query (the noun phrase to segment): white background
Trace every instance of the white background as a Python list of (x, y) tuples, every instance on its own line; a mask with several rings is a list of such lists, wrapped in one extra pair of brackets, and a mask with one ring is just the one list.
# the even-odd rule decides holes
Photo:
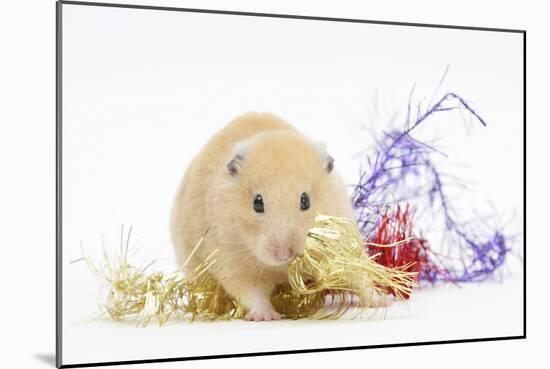
[[(54, 198), (53, 193), (53, 60), (53, 4), (42, 4), (26, 11), (26, 17), (10, 17), (9, 22), (3, 22), (3, 37), (18, 33), (18, 38), (7, 40), (14, 49), (4, 61), (10, 63), (2, 70), (10, 84), (4, 99), (8, 115), (1, 120), (10, 129), (4, 137), (9, 137), (3, 145), (3, 163), (14, 172), (6, 175), (3, 204), (7, 204), (5, 217), (7, 254), (11, 259), (5, 263), (6, 279), (32, 283), (34, 290), (9, 287), (4, 296), (17, 299), (14, 304), (3, 304), (3, 316), (7, 321), (5, 332), (9, 332), (12, 341), (18, 342), (17, 349), (9, 350), (8, 359), (37, 364), (53, 352), (53, 279)], [(527, 19), (518, 19), (518, 15), (525, 14), (525, 10), (516, 8), (494, 14), (492, 7), (477, 4), (475, 13), (465, 3), (458, 9), (448, 12), (427, 9), (438, 9), (435, 3), (425, 8), (411, 5), (370, 8), (342, 4), (339, 8), (296, 4), (292, 6), (282, 3), (261, 8), (236, 2), (234, 9), (411, 21), (525, 28), (530, 31), (529, 42), (529, 76), (533, 77), (528, 95), (530, 99), (529, 158), (543, 157), (543, 132), (537, 130), (544, 127), (543, 101), (537, 93), (543, 92), (546, 76), (543, 69), (536, 69), (547, 63), (547, 56), (537, 52), (537, 42), (543, 42), (542, 23), (538, 23), (535, 10), (531, 10), (532, 16)], [(536, 338), (540, 338), (542, 322), (547, 320), (542, 313), (544, 305), (537, 294), (530, 293), (529, 322), (538, 322), (529, 327), (529, 347), (525, 341), (469, 345), (410, 348), (283, 357), (276, 357), (232, 360), (226, 362), (235, 365), (265, 365), (306, 364), (334, 365), (338, 363), (365, 360), (382, 365), (389, 355), (399, 365), (424, 364), (427, 357), (437, 366), (442, 359), (451, 367), (467, 364), (474, 356), (477, 364), (485, 360), (493, 364), (506, 363), (520, 363), (526, 357), (532, 358), (536, 352)], [(529, 236), (531, 291), (544, 288), (544, 284), (536, 281), (544, 267), (543, 249), (539, 246), (543, 240), (541, 220), (536, 218), (544, 210), (543, 193), (535, 191), (546, 186), (535, 170), (530, 169), (529, 200), (535, 199), (529, 207), (530, 231)], [(209, 367), (220, 362), (201, 362), (187, 366)], [(543, 162), (530, 164), (530, 168), (544, 168)], [(179, 2), (180, 6), (199, 6), (190, 2)], [(213, 8), (224, 6), (210, 1)], [(18, 218), (18, 222), (13, 226), (13, 218)], [(402, 353), (392, 356), (391, 351)]]
[[(438, 114), (414, 135), (425, 141), (433, 141), (451, 156), (439, 161), (443, 170), (475, 185), (475, 192), (457, 195), (453, 202), (463, 209), (473, 207), (482, 215), (487, 209), (486, 199), (490, 199), (500, 215), (522, 214), (522, 35), (502, 33), (183, 13), (64, 5), (63, 14), (63, 363), (74, 363), (285, 350), (405, 342), (518, 335), (522, 334), (521, 276), (517, 257), (509, 261), (513, 270), (501, 284), (421, 291), (413, 296), (409, 307), (391, 306), (386, 320), (375, 322), (280, 322), (252, 325), (248, 322), (176, 324), (167, 327), (136, 330), (133, 326), (85, 320), (97, 312), (98, 282), (83, 263), (69, 264), (82, 255), (80, 241), (89, 255), (100, 256), (102, 232), (108, 249), (117, 251), (120, 223), (134, 225), (133, 241), (142, 240), (146, 258), (134, 257), (133, 261), (148, 264), (153, 258), (159, 261), (150, 269), (170, 271), (176, 268), (168, 232), (171, 203), (183, 170), (209, 137), (236, 115), (251, 110), (269, 111), (281, 115), (310, 137), (325, 142), (347, 184), (356, 183), (362, 151), (372, 145), (372, 134), (404, 125), (408, 95), (417, 81), (413, 103), (424, 97), (426, 107), (448, 64), (451, 69), (435, 100), (450, 89), (464, 96), (490, 124), (485, 129), (464, 114)], [(425, 228), (435, 222), (431, 213), (427, 221), (417, 220), (417, 226), (437, 249), (439, 238)], [(516, 215), (506, 227), (506, 232), (521, 232), (521, 215)], [(465, 164), (458, 172), (450, 163)]]

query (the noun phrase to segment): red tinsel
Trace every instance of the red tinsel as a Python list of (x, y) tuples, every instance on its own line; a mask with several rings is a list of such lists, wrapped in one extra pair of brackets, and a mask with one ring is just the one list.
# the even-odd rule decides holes
[[(395, 211), (386, 210), (381, 214), (376, 230), (367, 242), (366, 249), (369, 255), (378, 255), (375, 260), (380, 264), (391, 268), (407, 266), (405, 270), (411, 272), (418, 272), (417, 279), (420, 274), (429, 265), (429, 246), (427, 241), (421, 238), (414, 237), (412, 220), (415, 211), (407, 204), (404, 210), (398, 205)], [(391, 289), (387, 291), (395, 297), (395, 292)], [(396, 245), (394, 246), (375, 246), (377, 245)], [(405, 299), (411, 296), (406, 294)]]

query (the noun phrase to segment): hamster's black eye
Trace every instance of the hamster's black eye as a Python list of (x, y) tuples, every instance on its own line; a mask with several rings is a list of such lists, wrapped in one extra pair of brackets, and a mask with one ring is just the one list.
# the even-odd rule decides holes
[(253, 206), (254, 211), (258, 213), (264, 213), (264, 207), (263, 196), (262, 198), (261, 194), (257, 194), (254, 199)]
[(301, 210), (305, 210), (309, 209), (310, 205), (310, 199), (308, 195), (304, 192), (305, 193), (302, 193), (300, 200), (300, 208)]

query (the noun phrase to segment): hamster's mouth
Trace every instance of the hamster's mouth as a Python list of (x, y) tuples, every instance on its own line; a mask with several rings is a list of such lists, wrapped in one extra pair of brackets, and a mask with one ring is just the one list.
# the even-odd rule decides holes
[(260, 262), (261, 262), (268, 266), (273, 267), (277, 267), (286, 266), (290, 264), (297, 256), (296, 254), (292, 254), (292, 255), (287, 257), (281, 258), (274, 257), (268, 258), (261, 258), (263, 259), (258, 258)]
[(256, 253), (254, 253), (257, 260), (262, 264), (269, 267), (279, 267), (288, 265), (295, 258), (294, 254), (292, 257), (282, 258), (274, 257), (270, 255), (259, 255)]
[(259, 261), (267, 266), (272, 267), (278, 267), (287, 265), (291, 262), (290, 261), (278, 260), (265, 260), (259, 259)]
[(299, 252), (297, 252), (295, 247), (284, 245), (276, 245), (280, 247), (275, 247), (271, 244), (268, 244), (263, 247), (259, 247), (253, 250), (254, 255), (258, 261), (267, 266), (272, 267), (280, 267), (289, 265), (296, 257)]
[(293, 260), (280, 260), (282, 261), (276, 260), (278, 261), (274, 261), (270, 264), (267, 265), (277, 267), (281, 266), (291, 264), (289, 263)]

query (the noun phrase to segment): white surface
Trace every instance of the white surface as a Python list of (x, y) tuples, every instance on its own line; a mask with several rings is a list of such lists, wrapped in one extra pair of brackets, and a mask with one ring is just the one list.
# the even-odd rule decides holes
[[(52, 367), (55, 335), (54, 316), (54, 238), (55, 233), (54, 204), (54, 20), (53, 1), (8, 2), (1, 15), (0, 27), (6, 57), (0, 60), (2, 79), (0, 121), (5, 134), (0, 136), (1, 161), (4, 175), (1, 184), (1, 219), (4, 248), (8, 254), (0, 271), (4, 281), (19, 280), (18, 284), (5, 283), (3, 287), (3, 302), (0, 306), (3, 327), (2, 341), (8, 343), (2, 355), (2, 365), (9, 367)], [(544, 5), (520, 3), (462, 1), (460, 6), (442, 6), (439, 1), (401, 1), (371, 4), (363, 1), (322, 2), (294, 1), (261, 2), (233, 0), (230, 8), (243, 10), (438, 23), (521, 28), (528, 28), (528, 101), (529, 123), (528, 136), (529, 180), (528, 185), (529, 253), (528, 340), (452, 345), (445, 345), (294, 355), (259, 357), (239, 359), (141, 365), (140, 368), (216, 368), (220, 366), (246, 368), (316, 367), (321, 368), (362, 364), (382, 367), (391, 362), (391, 367), (429, 368), (433, 367), (460, 368), (489, 366), (503, 368), (522, 367), (527, 362), (542, 360), (547, 339), (548, 295), (538, 292), (548, 290), (545, 274), (549, 254), (546, 245), (546, 193), (549, 183), (545, 172), (537, 169), (545, 167), (548, 125), (541, 123), (547, 120), (547, 87), (549, 83), (547, 66), (550, 62), (547, 45), (547, 31)], [(224, 8), (229, 6), (226, 1), (186, 1), (154, 1), (154, 3), (177, 6)], [(6, 298), (13, 298), (17, 303), (5, 303)]]
[[(450, 89), (468, 98), (490, 124), (486, 129), (457, 114), (439, 114), (419, 131), (421, 140), (435, 140), (450, 157), (443, 165), (446, 171), (468, 179), (475, 187), (475, 191), (456, 200), (462, 209), (473, 205), (481, 215), (490, 208), (485, 201), (489, 199), (506, 221), (515, 212), (522, 214), (522, 47), (520, 34), (447, 30), (373, 25), (87, 7), (65, 5), (63, 13), (63, 363), (139, 359), (267, 351), (512, 335), (522, 334), (521, 276), (515, 263), (517, 284), (507, 281), (498, 292), (506, 307), (493, 297), (481, 298), (476, 291), (450, 290), (445, 298), (439, 290), (424, 297), (411, 311), (398, 311), (396, 318), (375, 323), (320, 323), (284, 322), (271, 325), (215, 324), (174, 326), (160, 330), (150, 329), (137, 332), (113, 323), (79, 323), (97, 310), (98, 283), (83, 264), (69, 264), (82, 255), (80, 243), (92, 257), (99, 254), (101, 234), (105, 236), (107, 249), (117, 250), (120, 224), (133, 225), (134, 241), (143, 239), (147, 253), (139, 262), (160, 261), (153, 268), (174, 269), (173, 255), (167, 230), (171, 203), (184, 168), (210, 136), (238, 114), (251, 110), (276, 112), (313, 139), (325, 142), (347, 184), (356, 183), (360, 159), (358, 154), (373, 143), (371, 135), (403, 122), (410, 90), (417, 81), (413, 102), (430, 99), (447, 65), (452, 67), (440, 94)], [(434, 245), (435, 235), (428, 230), (434, 221), (432, 216), (417, 226)], [(515, 215), (507, 231), (521, 232), (521, 215)], [(374, 331), (363, 339), (358, 334), (366, 329)], [(425, 313), (431, 306), (437, 313)], [(503, 325), (503, 317), (511, 320)]]
[(328, 321), (309, 320), (265, 322), (261, 323), (241, 321), (219, 322), (173, 322), (161, 327), (154, 325), (138, 329), (133, 322), (115, 323), (107, 320), (64, 324), (64, 364), (91, 362), (133, 360), (201, 356), (211, 355), (310, 349), (449, 340), (521, 335), (523, 327), (522, 304), (522, 286), (520, 280), (508, 280), (502, 284), (492, 283), (459, 287), (449, 286), (415, 291), (412, 300), (407, 303), (395, 303), (385, 311), (379, 310), (376, 316)]

